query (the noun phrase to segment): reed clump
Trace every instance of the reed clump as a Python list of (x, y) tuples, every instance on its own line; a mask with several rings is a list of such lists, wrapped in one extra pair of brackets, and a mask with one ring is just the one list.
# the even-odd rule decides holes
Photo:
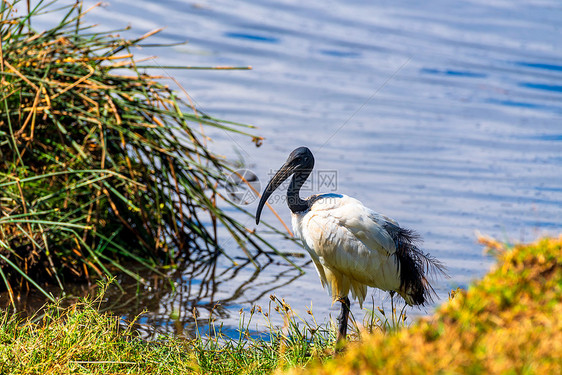
[(220, 249), (216, 232), (217, 226), (223, 227), (245, 250), (248, 243), (258, 250), (264, 243), (247, 228), (227, 214), (217, 203), (221, 201), (240, 209), (220, 194), (230, 167), (224, 158), (207, 150), (205, 127), (212, 127), (243, 134), (257, 143), (261, 140), (247, 133), (245, 126), (211, 118), (182, 100), (156, 76), (150, 74), (134, 59), (132, 51), (147, 35), (136, 40), (123, 39), (115, 33), (98, 33), (92, 26), (84, 25), (82, 19), (87, 12), (80, 2), (58, 11), (64, 13), (59, 24), (44, 32), (33, 29), (33, 17), (52, 11), (54, 2), (40, 1), (25, 14), (25, 2), (1, 1), (0, 11), (0, 276), (12, 299), (17, 291), (34, 286), (39, 289), (44, 281), (55, 283), (62, 289), (66, 280), (84, 280), (121, 271), (144, 282), (132, 269), (134, 264), (157, 270), (158, 266), (174, 264), (179, 260), (206, 261), (217, 255)]

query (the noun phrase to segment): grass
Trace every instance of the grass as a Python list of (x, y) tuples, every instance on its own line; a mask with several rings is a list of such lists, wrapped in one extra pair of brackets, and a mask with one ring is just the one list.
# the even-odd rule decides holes
[(85, 300), (69, 308), (62, 308), (56, 304), (49, 305), (42, 316), (22, 320), (6, 312), (0, 312), (0, 374), (42, 373), (49, 374), (65, 374), (69, 373), (98, 374), (118, 373), (127, 374), (174, 374), (197, 373), (238, 374), (270, 373), (277, 368), (286, 368), (305, 365), (313, 358), (325, 358), (330, 355), (333, 336), (321, 326), (306, 324), (298, 324), (299, 319), (284, 302), (273, 297), (267, 312), (261, 311), (266, 316), (277, 313), (282, 315), (285, 320), (285, 327), (271, 327), (268, 336), (254, 337), (251, 327), (252, 317), (262, 309), (255, 307), (249, 314), (241, 313), (238, 339), (223, 335), (222, 328), (210, 322), (210, 335), (199, 335), (194, 339), (164, 337), (150, 342), (142, 340), (135, 331), (122, 328), (120, 318), (98, 312), (99, 302), (103, 295), (103, 290), (97, 300), (89, 301)]
[(0, 313), (0, 372), (4, 374), (67, 374), (74, 373), (97, 374), (122, 373), (132, 374), (141, 373), (185, 373), (193, 369), (193, 356), (185, 349), (184, 342), (172, 339), (147, 343), (131, 332), (120, 328), (118, 318), (98, 313), (92, 304), (83, 304), (64, 311), (52, 305), (39, 324), (28, 321), (23, 323), (14, 316), (9, 316), (4, 312)]
[[(328, 374), (409, 373), (413, 374), (439, 373), (500, 374), (559, 374), (562, 368), (562, 263), (562, 238), (544, 239), (530, 245), (518, 245), (510, 249), (493, 241), (486, 242), (493, 247), (499, 260), (497, 267), (467, 291), (459, 290), (432, 316), (405, 328), (403, 315), (385, 318), (389, 314), (378, 310), (375, 326), (355, 327), (345, 353), (334, 357), (335, 326), (317, 324), (312, 314), (307, 320), (300, 317), (282, 300), (273, 296), (267, 310), (255, 307), (248, 312), (241, 312), (238, 338), (224, 335), (221, 327), (210, 321), (206, 334), (190, 339), (163, 337), (153, 341), (142, 340), (136, 332), (121, 327), (119, 317), (98, 313), (96, 301), (85, 301), (65, 310), (54, 304), (49, 305), (44, 316), (22, 320), (7, 312), (0, 312), (0, 372), (8, 374), (38, 373), (53, 374), (79, 373), (84, 374), (180, 374), (190, 373), (221, 374), (266, 374), (277, 372)], [(283, 327), (269, 325), (265, 333), (257, 336), (252, 329), (252, 319), (258, 314), (266, 318), (279, 313), (284, 321)]]
[[(208, 150), (205, 129), (212, 128), (244, 135), (258, 144), (262, 139), (249, 133), (251, 127), (212, 118), (184, 101), (161, 80), (168, 78), (149, 74), (148, 66), (134, 59), (133, 49), (158, 30), (135, 40), (122, 39), (117, 33), (100, 33), (82, 20), (86, 14), (81, 2), (58, 10), (56, 1), (37, 1), (34, 7), (17, 0), (0, 2), (0, 190), (0, 276), (13, 304), (19, 293), (33, 287), (52, 299), (40, 286), (47, 281), (63, 288), (67, 280), (90, 280), (120, 272), (144, 282), (131, 265), (140, 265), (155, 272), (162, 266), (173, 266), (179, 262), (208, 262), (221, 253), (228, 253), (218, 243), (217, 228), (222, 227), (251, 260), (264, 248), (275, 250), (272, 246), (221, 208), (227, 206), (250, 215), (220, 193), (232, 168), (226, 159)], [(33, 28), (34, 17), (54, 11), (62, 12), (61, 22), (49, 30), (38, 31)]]
[[(42, 373), (49, 374), (79, 373), (84, 374), (177, 374), (194, 373), (217, 374), (268, 374), (274, 371), (306, 366), (313, 361), (323, 361), (332, 357), (334, 350), (336, 328), (334, 323), (318, 324), (311, 311), (307, 309), (307, 319), (300, 317), (284, 300), (271, 295), (268, 307), (253, 306), (248, 312), (241, 309), (237, 336), (233, 337), (231, 329), (226, 334), (224, 326), (209, 320), (208, 325), (197, 327), (197, 333), (193, 336), (180, 337), (162, 336), (149, 342), (141, 338), (138, 331), (125, 327), (119, 316), (99, 312), (108, 283), (101, 285), (98, 296), (94, 299), (83, 299), (71, 307), (64, 308), (58, 303), (50, 303), (41, 313), (31, 317), (20, 319), (19, 315), (4, 311), (0, 312), (0, 374)], [(366, 321), (379, 326), (368, 326), (367, 331), (387, 330), (392, 324), (385, 319), (374, 318)], [(361, 332), (356, 324), (350, 335), (350, 340), (357, 340)], [(256, 331), (257, 317), (261, 321), (260, 332)], [(273, 325), (272, 320), (285, 322), (280, 326)], [(135, 322), (128, 322), (128, 327), (136, 327)]]

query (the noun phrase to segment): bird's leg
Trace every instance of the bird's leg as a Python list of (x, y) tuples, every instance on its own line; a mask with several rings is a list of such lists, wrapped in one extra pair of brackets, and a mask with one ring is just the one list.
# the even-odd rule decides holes
[(395, 291), (390, 291), (391, 301), (391, 313), (393, 325), (394, 328), (396, 326), (395, 319), (394, 302), (393, 298), (395, 294)]
[(339, 300), (341, 303), (341, 313), (337, 319), (338, 323), (338, 331), (337, 340), (336, 344), (341, 342), (341, 341), (346, 339), (348, 322), (348, 318), (350, 310), (350, 301), (347, 296)]

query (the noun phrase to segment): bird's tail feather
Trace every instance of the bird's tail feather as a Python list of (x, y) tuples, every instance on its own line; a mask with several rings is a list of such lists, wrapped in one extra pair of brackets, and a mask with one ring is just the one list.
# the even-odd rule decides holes
[(389, 222), (385, 229), (391, 234), (396, 246), (396, 255), (398, 259), (401, 283), (400, 287), (397, 291), (409, 305), (425, 305), (432, 302), (436, 293), (429, 281), (428, 278), (434, 278), (438, 276), (447, 276), (446, 269), (444, 265), (434, 257), (427, 253), (424, 253), (416, 244), (421, 241), (419, 235), (413, 231), (403, 228)]

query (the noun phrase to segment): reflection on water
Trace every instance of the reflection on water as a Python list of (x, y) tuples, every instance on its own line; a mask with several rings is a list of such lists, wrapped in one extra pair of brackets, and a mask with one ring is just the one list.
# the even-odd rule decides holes
[[(246, 258), (239, 258), (227, 265), (221, 265), (220, 258), (216, 257), (198, 262), (191, 262), (178, 265), (176, 270), (168, 273), (164, 276), (137, 270), (146, 282), (144, 285), (132, 282), (131, 278), (120, 276), (108, 286), (100, 305), (101, 311), (110, 311), (122, 317), (125, 322), (135, 321), (135, 327), (145, 338), (155, 338), (161, 334), (173, 334), (193, 338), (197, 333), (205, 332), (210, 321), (217, 321), (219, 325), (224, 319), (231, 318), (232, 312), (266, 299), (277, 289), (292, 282), (304, 274), (294, 267), (279, 263), (279, 259), (266, 253), (261, 253), (250, 260)], [(95, 298), (99, 292), (100, 285), (76, 284), (68, 284), (66, 290), (68, 297), (62, 300), (61, 306), (69, 306), (79, 298)], [(32, 289), (28, 294), (19, 296), (17, 306), (19, 311), (28, 316), (35, 314), (45, 305), (45, 299)], [(0, 296), (0, 308), (6, 309), (11, 307), (8, 294), (3, 292)], [(58, 289), (49, 287), (45, 289), (58, 297)], [(140, 319), (134, 319), (141, 314)], [(224, 331), (228, 332), (229, 326)]]
[[(424, 248), (447, 265), (452, 279), (439, 281), (435, 287), (442, 301), (453, 287), (464, 286), (487, 271), (493, 260), (483, 255), (481, 247), (475, 243), (475, 229), (507, 242), (529, 241), (545, 233), (557, 234), (562, 228), (562, 129), (562, 40), (560, 32), (562, 4), (559, 0), (528, 1), (365, 1), (297, 1), (291, 0), (241, 1), (118, 0), (90, 13), (88, 20), (107, 30), (130, 22), (133, 30), (125, 34), (136, 37), (158, 27), (167, 26), (151, 43), (188, 41), (187, 46), (133, 50), (139, 57), (157, 55), (160, 65), (223, 66), (253, 66), (253, 71), (152, 71), (158, 74), (176, 76), (203, 111), (221, 118), (257, 125), (266, 142), (256, 149), (246, 138), (229, 136), (219, 130), (210, 134), (214, 150), (235, 159), (240, 151), (246, 166), (264, 183), (292, 149), (306, 144), (315, 155), (318, 170), (337, 171), (337, 191), (357, 198), (369, 207), (417, 230), (424, 238)], [(192, 307), (201, 303), (202, 319), (216, 302), (223, 301), (216, 314), (226, 326), (237, 327), (239, 308), (249, 309), (252, 303), (266, 305), (271, 289), (304, 315), (304, 306), (311, 306), (320, 323), (337, 314), (311, 265), (303, 265), (304, 275), (275, 260), (257, 273), (253, 265), (233, 267), (230, 260), (220, 256), (214, 269), (189, 270), (172, 278), (178, 282), (175, 292), (163, 285), (134, 298), (133, 290), (121, 299), (129, 316), (145, 308), (150, 311), (143, 323), (154, 326), (175, 326), (170, 316), (179, 316), (179, 327), (189, 327)], [(304, 253), (296, 244), (266, 233), (265, 237), (286, 253)], [(273, 204), (285, 222), (290, 222), (289, 211), (283, 203)], [(223, 245), (232, 257), (241, 253), (227, 239)], [(264, 212), (264, 220), (282, 228), (270, 212)], [(371, 291), (382, 304), (387, 302), (385, 295)], [(240, 221), (253, 226), (251, 218), (241, 215)], [(409, 315), (428, 313), (431, 309), (411, 311)], [(352, 306), (355, 316), (362, 316), (357, 306)], [(256, 203), (245, 207), (253, 212)]]

